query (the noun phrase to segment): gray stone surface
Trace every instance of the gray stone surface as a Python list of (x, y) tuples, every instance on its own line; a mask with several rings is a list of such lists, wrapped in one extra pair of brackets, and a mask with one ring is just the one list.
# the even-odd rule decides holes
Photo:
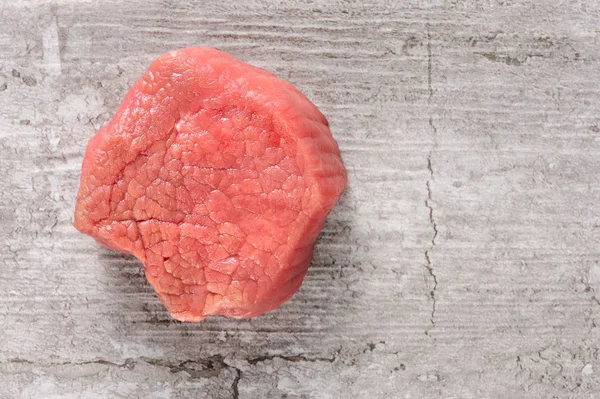
[[(600, 392), (600, 263), (599, 244), (600, 98), (600, 3), (593, 1), (462, 1), (265, 1), (132, 1), (38, 0), (0, 3), (0, 398), (593, 398)], [(300, 291), (278, 310), (253, 320), (210, 319), (198, 324), (184, 324), (171, 319), (153, 294), (136, 259), (106, 250), (71, 226), (80, 165), (87, 141), (114, 111), (131, 84), (159, 53), (190, 45), (215, 46), (292, 82), (310, 97), (329, 119), (349, 172), (349, 187), (320, 236), (312, 266)]]

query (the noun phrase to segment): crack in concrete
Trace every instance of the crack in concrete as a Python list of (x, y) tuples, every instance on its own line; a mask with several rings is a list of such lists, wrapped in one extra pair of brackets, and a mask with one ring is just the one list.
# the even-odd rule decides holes
[[(434, 143), (432, 148), (429, 152), (427, 159), (427, 168), (429, 172), (429, 178), (426, 182), (427, 197), (425, 201), (425, 205), (429, 211), (429, 221), (433, 231), (431, 240), (431, 244), (424, 254), (426, 262), (425, 268), (433, 281), (433, 286), (429, 294), (432, 304), (432, 308), (430, 316), (430, 320), (431, 326), (425, 330), (425, 335), (429, 336), (430, 331), (435, 327), (435, 317), (437, 301), (435, 296), (438, 285), (438, 282), (430, 256), (431, 252), (435, 246), (438, 233), (437, 225), (434, 218), (433, 201), (431, 186), (431, 182), (434, 178), (434, 173), (432, 165), (432, 157), (434, 149), (436, 145), (437, 129), (433, 122), (433, 117), (429, 117), (429, 123), (434, 139)], [(433, 95), (432, 78), (432, 53), (430, 28), (427, 24), (427, 42), (428, 64), (428, 103), (431, 103)]]
[(168, 368), (171, 373), (175, 374), (183, 371), (189, 374), (191, 378), (205, 378), (217, 376), (220, 372), (220, 370), (230, 367), (229, 365), (224, 362), (224, 358), (218, 354), (205, 359), (197, 360), (187, 360), (177, 364), (173, 364), (157, 360), (145, 360), (147, 363), (161, 367)]
[(233, 368), (236, 370), (236, 376), (233, 381), (232, 384), (232, 398), (235, 399), (239, 399), (239, 382), (241, 379), (242, 373), (240, 369), (236, 367)]
[(518, 369), (522, 371), (523, 369), (521, 358), (519, 355), (517, 355), (516, 360), (516, 364)]
[[(77, 366), (97, 364), (123, 368), (133, 368), (136, 363), (142, 362), (161, 367), (168, 368), (173, 374), (182, 371), (194, 370), (199, 366), (205, 369), (218, 370), (234, 367), (225, 362), (224, 357), (220, 355), (215, 355), (204, 359), (192, 360), (191, 359), (176, 363), (158, 359), (142, 357), (136, 358), (128, 358), (122, 363), (117, 363), (102, 359), (98, 359), (80, 362), (35, 362), (30, 360), (19, 358), (11, 358), (4, 362), (0, 362), (0, 364), (23, 364), (36, 365), (42, 367), (67, 366)], [(254, 358), (246, 359), (249, 364), (254, 365), (258, 363), (277, 358), (291, 362), (324, 362), (333, 363), (336, 359), (341, 350), (337, 350), (335, 354), (331, 357), (308, 357), (304, 355), (281, 355), (277, 354), (271, 355), (265, 355)]]
[[(102, 359), (97, 359), (80, 362), (50, 362), (42, 363), (20, 358), (12, 358), (0, 363), (0, 365), (13, 364), (21, 364), (34, 365), (40, 367), (77, 366), (96, 365), (102, 365), (110, 367), (124, 368), (130, 370), (134, 369), (138, 363), (142, 362), (159, 367), (166, 368), (170, 373), (175, 374), (182, 372), (186, 372), (192, 379), (216, 377), (223, 369), (230, 369), (235, 371), (235, 377), (231, 384), (232, 396), (233, 399), (239, 399), (239, 383), (243, 374), (241, 369), (225, 362), (224, 357), (220, 355), (215, 355), (207, 358), (194, 360), (187, 360), (180, 362), (171, 362), (159, 359), (142, 357), (136, 358), (128, 358), (122, 363), (118, 363)], [(335, 362), (341, 350), (341, 348), (334, 353), (332, 357), (309, 357), (302, 355), (265, 355), (245, 360), (251, 365), (255, 365), (259, 363), (277, 358), (291, 362), (324, 362), (331, 363)]]
[(438, 286), (438, 282), (430, 256), (430, 252), (434, 249), (436, 242), (435, 242), (438, 232), (437, 225), (434, 218), (434, 213), (432, 203), (431, 181), (434, 177), (433, 169), (431, 163), (432, 150), (430, 152), (427, 159), (427, 165), (430, 175), (430, 179), (426, 181), (427, 195), (427, 199), (425, 200), (425, 204), (429, 211), (429, 221), (433, 231), (431, 240), (431, 244), (424, 254), (426, 262), (425, 267), (433, 281), (433, 286), (429, 295), (432, 301), (432, 308), (430, 318), (431, 326), (424, 333), (429, 336), (430, 330), (435, 327), (435, 317), (437, 301), (436, 300), (436, 291)]
[(303, 355), (295, 355), (291, 356), (281, 355), (266, 355), (258, 357), (253, 359), (249, 359), (248, 362), (249, 364), (254, 365), (258, 363), (277, 358), (291, 362), (324, 362), (333, 363), (337, 357), (337, 353), (330, 358), (319, 358), (321, 357), (310, 358)]
[(72, 366), (80, 366), (91, 365), (96, 364), (122, 368), (132, 368), (131, 366), (136, 362), (132, 359), (126, 359), (124, 363), (116, 363), (109, 361), (101, 359), (87, 361), (81, 362), (53, 362), (41, 363), (35, 362), (17, 357), (9, 359), (5, 362), (1, 362), (0, 365), (5, 364), (21, 364), (36, 365), (42, 367)]
[(180, 362), (170, 362), (165, 360), (142, 357), (134, 359), (130, 358), (126, 359), (123, 363), (117, 363), (102, 359), (98, 359), (80, 362), (54, 362), (40, 363), (25, 359), (19, 358), (13, 358), (1, 363), (0, 364), (24, 364), (50, 368), (64, 366), (72, 366), (101, 365), (126, 369), (133, 370), (137, 364), (142, 362), (159, 367), (166, 368), (170, 373), (175, 374), (182, 372), (186, 372), (192, 379), (203, 378), (209, 378), (218, 376), (223, 369), (230, 369), (235, 370), (236, 374), (232, 384), (232, 397), (235, 399), (239, 398), (238, 386), (242, 373), (240, 369), (225, 362), (223, 356), (219, 355), (215, 355), (204, 359), (192, 360), (187, 360)]

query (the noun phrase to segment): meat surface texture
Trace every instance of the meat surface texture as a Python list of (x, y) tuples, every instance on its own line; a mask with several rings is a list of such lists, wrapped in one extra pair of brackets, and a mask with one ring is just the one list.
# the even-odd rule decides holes
[(314, 244), (327, 216), (344, 190), (347, 179), (337, 144), (329, 131), (327, 120), (309, 100), (290, 84), (265, 71), (242, 62), (227, 54), (211, 48), (186, 48), (160, 56), (130, 90), (111, 121), (90, 140), (86, 150), (75, 213), (75, 227), (110, 248), (134, 255), (144, 263), (145, 274), (162, 302), (174, 318), (185, 321), (199, 321), (210, 315), (219, 314), (231, 317), (252, 317), (274, 309), (292, 296), (300, 287), (312, 257)]

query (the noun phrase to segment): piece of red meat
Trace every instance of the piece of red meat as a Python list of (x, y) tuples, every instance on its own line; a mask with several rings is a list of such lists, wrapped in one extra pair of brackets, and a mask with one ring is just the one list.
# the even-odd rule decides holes
[(187, 48), (165, 54), (156, 60), (128, 93), (111, 121), (90, 140), (86, 150), (75, 213), (75, 227), (110, 248), (133, 254), (144, 263), (146, 276), (173, 317), (185, 321), (200, 321), (208, 315), (220, 314), (232, 317), (252, 317), (274, 309), (293, 295), (300, 286), (311, 260), (314, 244), (326, 217), (343, 191), (347, 178), (338, 147), (329, 130), (327, 120), (309, 100), (290, 84), (261, 69), (246, 64), (227, 54), (211, 48)]

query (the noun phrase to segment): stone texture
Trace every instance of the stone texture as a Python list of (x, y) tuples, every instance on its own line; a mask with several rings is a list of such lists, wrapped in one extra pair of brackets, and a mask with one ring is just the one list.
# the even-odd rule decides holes
[[(600, 280), (598, 182), (600, 167), (600, 40), (597, 27), (600, 5), (592, 1), (345, 1), (115, 1), (34, 1), (1, 5), (0, 48), (0, 252), (3, 267), (0, 282), (0, 396), (4, 398), (112, 397), (177, 398), (369, 398), (376, 397), (431, 398), (530, 397), (591, 398), (599, 391)], [(277, 311), (252, 320), (209, 319), (197, 325), (173, 321), (153, 294), (135, 258), (108, 251), (72, 228), (72, 215), (85, 143), (114, 111), (129, 87), (159, 53), (189, 45), (210, 45), (270, 71), (299, 87), (328, 117), (349, 172), (349, 187), (321, 233), (311, 268), (299, 293)]]

